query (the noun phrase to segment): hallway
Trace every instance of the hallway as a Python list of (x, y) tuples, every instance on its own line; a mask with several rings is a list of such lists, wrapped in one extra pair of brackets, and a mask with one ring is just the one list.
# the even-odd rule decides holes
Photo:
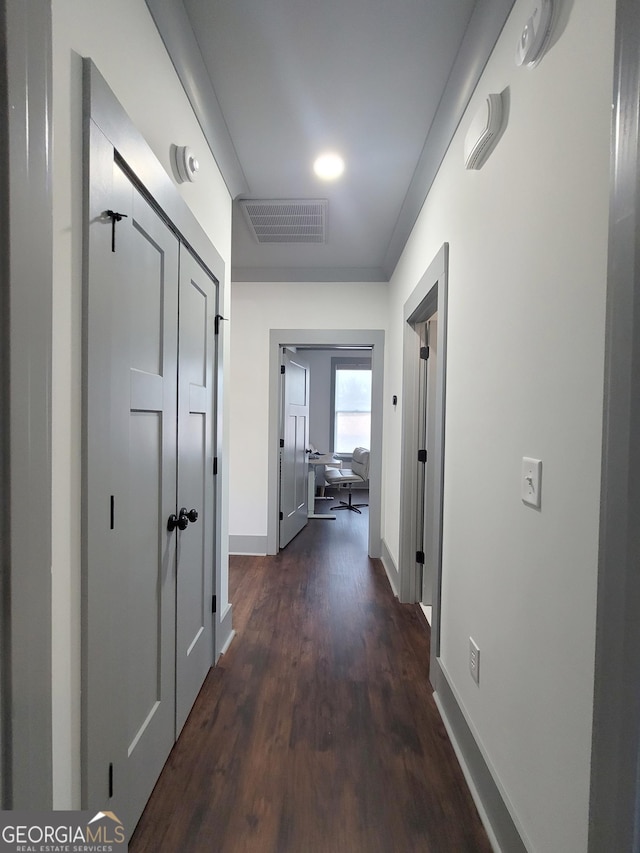
[(230, 592), (237, 635), (216, 668), (211, 670), (179, 740), (169, 758), (130, 844), (130, 853), (241, 853), (411, 853), (489, 853), (490, 847), (433, 700), (427, 674), (429, 655), (428, 630), (417, 607), (400, 605), (392, 593), (380, 562), (366, 557), (367, 510), (360, 516), (344, 510), (335, 521), (312, 521), (277, 557), (231, 557)]

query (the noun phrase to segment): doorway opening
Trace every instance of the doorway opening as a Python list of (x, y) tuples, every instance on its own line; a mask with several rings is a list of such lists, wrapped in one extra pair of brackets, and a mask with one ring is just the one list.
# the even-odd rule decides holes
[[(279, 485), (280, 481), (281, 395), (281, 354), (283, 348), (298, 350), (336, 350), (343, 351), (347, 348), (366, 349), (371, 359), (371, 415), (370, 438), (368, 555), (372, 557), (379, 557), (381, 552), (381, 499), (382, 399), (384, 330), (325, 330), (275, 329), (270, 332), (269, 397), (269, 458), (268, 481), (269, 492), (267, 554), (277, 554), (280, 546), (279, 523), (280, 502)], [(319, 450), (334, 450), (330, 446)]]
[(416, 552), (418, 568), (418, 601), (430, 626), (432, 622), (433, 584), (438, 559), (436, 527), (437, 521), (436, 479), (435, 474), (436, 445), (435, 441), (438, 410), (436, 392), (437, 388), (438, 326), (437, 309), (428, 320), (416, 323), (415, 330), (419, 338), (418, 399), (418, 466), (416, 502)]
[(436, 672), (435, 661), (439, 655), (440, 641), (440, 604), (442, 573), (442, 554), (446, 353), (448, 248), (445, 242), (404, 306), (403, 377), (403, 396), (404, 400), (402, 434), (400, 576), (400, 597), (403, 602), (417, 602), (431, 608), (431, 672)]
[[(279, 507), (280, 516), (279, 548), (285, 547), (307, 524), (309, 520), (335, 521), (337, 509), (348, 508), (361, 515), (361, 506), (368, 506), (368, 472), (371, 442), (371, 389), (372, 383), (371, 346), (355, 348), (306, 345), (293, 348), (283, 348), (281, 365)], [(349, 493), (349, 502), (340, 500)]]

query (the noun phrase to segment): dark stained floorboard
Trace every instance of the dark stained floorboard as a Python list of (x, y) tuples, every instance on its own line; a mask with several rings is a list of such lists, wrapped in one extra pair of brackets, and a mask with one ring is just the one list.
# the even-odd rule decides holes
[(338, 512), (336, 521), (314, 520), (276, 557), (231, 557), (230, 591), (237, 637), (208, 677), (184, 729), (170, 756), (130, 844), (131, 853), (407, 853), (488, 853), (491, 849), (436, 708), (428, 680), (429, 635), (418, 608), (397, 603), (380, 562), (366, 557), (367, 511), (362, 516), (346, 511)]

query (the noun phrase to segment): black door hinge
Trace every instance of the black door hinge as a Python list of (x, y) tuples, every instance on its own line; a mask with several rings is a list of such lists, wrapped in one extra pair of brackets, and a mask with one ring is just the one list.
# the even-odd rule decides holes
[(115, 499), (114, 495), (110, 495), (110, 529), (114, 531), (115, 525)]
[(423, 551), (417, 551), (416, 554), (416, 563), (423, 565), (425, 561), (425, 556)]
[(284, 448), (285, 444), (285, 443), (284, 439), (280, 439), (280, 448)]
[(279, 520), (282, 521), (284, 517), (283, 514), (283, 512), (280, 512), (279, 515)]
[(285, 365), (281, 365), (280, 369), (280, 373), (283, 374), (285, 374)]
[(213, 476), (217, 475), (218, 471), (218, 458), (214, 456), (213, 461)]
[(216, 613), (217, 611), (217, 596), (214, 594), (212, 597), (212, 613)]
[(124, 214), (112, 210), (108, 210), (104, 213), (107, 217), (111, 218), (112, 226), (112, 242), (111, 251), (115, 253), (115, 243), (116, 223), (121, 221), (124, 218), (128, 218), (128, 215)]
[(220, 325), (220, 321), (223, 320), (227, 320), (227, 318), (225, 318), (220, 314), (216, 314), (214, 320), (214, 334), (217, 335), (219, 334)]
[(425, 449), (419, 449), (418, 452), (418, 461), (422, 463), (426, 463), (427, 461), (427, 450)]
[(423, 360), (428, 360), (429, 356), (429, 347), (427, 346), (422, 346), (424, 347), (420, 347), (420, 358)]
[(111, 799), (113, 796), (114, 791), (113, 786), (113, 763), (110, 762), (108, 772), (108, 797)]

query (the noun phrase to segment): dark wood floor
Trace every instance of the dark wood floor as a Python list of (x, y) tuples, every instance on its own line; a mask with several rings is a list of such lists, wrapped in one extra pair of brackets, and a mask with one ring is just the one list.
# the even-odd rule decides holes
[(130, 843), (130, 853), (254, 853), (488, 853), (491, 849), (432, 698), (428, 677), (429, 631), (416, 607), (399, 604), (393, 595), (380, 562), (366, 555), (367, 511), (361, 517), (343, 510), (335, 521), (314, 520), (276, 557), (231, 557), (230, 588), (237, 638), (209, 675), (182, 734), (169, 759)]

